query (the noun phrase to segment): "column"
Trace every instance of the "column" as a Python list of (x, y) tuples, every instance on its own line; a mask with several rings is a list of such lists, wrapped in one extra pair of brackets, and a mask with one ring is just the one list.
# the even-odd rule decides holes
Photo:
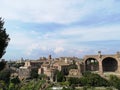
[(119, 59), (117, 59), (118, 67), (117, 68), (117, 72), (120, 73), (120, 63)]
[(102, 76), (103, 72), (102, 61), (100, 59), (99, 61), (99, 72)]

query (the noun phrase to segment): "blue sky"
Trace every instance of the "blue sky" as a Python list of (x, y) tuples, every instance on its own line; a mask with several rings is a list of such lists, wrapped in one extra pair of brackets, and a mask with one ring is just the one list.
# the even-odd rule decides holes
[(7, 31), (7, 32), (10, 36), (11, 40), (6, 50), (7, 51), (5, 55), (2, 57), (8, 60), (13, 59), (19, 59), (22, 57), (26, 59), (26, 58), (33, 59), (37, 59), (42, 56), (48, 56), (50, 53), (53, 57), (68, 56), (73, 56), (82, 57), (87, 54), (95, 54), (100, 50), (101, 50), (103, 54), (113, 54), (120, 50), (120, 1), (118, 0), (11, 0), (1, 0), (0, 11), (0, 16), (4, 18), (5, 22), (5, 27)]

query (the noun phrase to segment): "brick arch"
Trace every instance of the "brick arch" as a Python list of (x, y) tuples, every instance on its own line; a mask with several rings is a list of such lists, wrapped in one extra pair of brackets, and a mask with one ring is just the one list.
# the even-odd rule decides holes
[(104, 57), (101, 62), (102, 62), (103, 73), (104, 72), (113, 72), (117, 71), (118, 67), (118, 60), (116, 58), (112, 57)]
[(91, 57), (85, 57), (84, 60), (85, 63), (87, 59), (88, 60), (90, 58), (92, 58), (98, 61), (99, 62), (98, 58), (97, 57), (93, 57), (89, 56)]
[(85, 69), (85, 71), (99, 71), (99, 63), (98, 59), (97, 59), (93, 57), (89, 57), (88, 59), (87, 57), (84, 61)]
[(116, 60), (118, 62), (117, 58), (116, 57), (111, 55), (111, 56), (106, 55), (108, 56), (103, 56), (101, 61), (102, 61), (107, 58), (112, 58)]

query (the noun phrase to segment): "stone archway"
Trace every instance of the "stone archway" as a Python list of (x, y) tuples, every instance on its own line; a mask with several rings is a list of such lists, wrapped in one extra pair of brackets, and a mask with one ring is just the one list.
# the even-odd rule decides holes
[(86, 58), (85, 65), (85, 70), (88, 71), (99, 71), (99, 62), (94, 58), (88, 58), (87, 60)]
[(108, 57), (102, 60), (103, 73), (104, 72), (113, 72), (117, 71), (118, 67), (118, 63), (117, 60), (111, 57)]

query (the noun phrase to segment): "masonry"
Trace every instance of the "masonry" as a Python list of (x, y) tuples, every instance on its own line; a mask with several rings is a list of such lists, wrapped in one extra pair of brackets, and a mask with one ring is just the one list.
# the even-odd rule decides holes
[[(48, 58), (44, 59), (37, 60), (31, 61), (26, 61), (24, 66), (19, 68), (19, 74), (18, 72), (19, 78), (23, 79), (31, 77), (30, 76), (30, 72), (32, 69), (33, 68), (38, 68), (38, 74), (45, 74), (51, 81), (55, 81), (54, 79), (56, 74), (56, 70), (62, 71), (64, 74), (66, 78), (73, 77), (81, 77), (84, 72), (88, 71), (99, 74), (100, 75), (104, 77), (108, 77), (106, 76), (110, 74), (118, 75), (120, 78), (120, 52), (118, 52), (115, 54), (110, 55), (110, 54), (105, 55), (100, 52), (102, 51), (98, 51), (98, 54), (94, 55), (85, 55), (83, 59), (82, 60), (76, 57), (65, 57), (55, 58), (51, 58), (51, 54)], [(76, 68), (69, 68), (74, 65), (74, 64), (78, 67)]]
[(103, 75), (104, 75), (104, 73), (108, 72), (112, 72), (118, 74), (120, 73), (120, 52), (115, 53), (117, 54), (109, 55), (102, 55), (100, 50), (99, 52), (98, 50), (98, 54), (96, 55), (88, 55), (84, 56), (84, 59), (82, 63), (83, 63), (83, 67), (82, 72), (89, 71), (98, 72), (98, 74)]

